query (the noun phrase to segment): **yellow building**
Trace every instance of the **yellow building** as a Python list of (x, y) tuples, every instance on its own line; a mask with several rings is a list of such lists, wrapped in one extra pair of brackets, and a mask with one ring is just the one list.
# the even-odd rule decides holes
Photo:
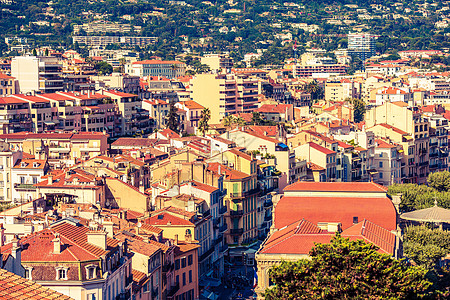
[(225, 116), (242, 112), (246, 113), (250, 113), (258, 108), (258, 80), (250, 78), (246, 75), (224, 74), (198, 74), (190, 81), (191, 97), (192, 100), (201, 105), (210, 109), (211, 113), (210, 123), (215, 124), (219, 123)]

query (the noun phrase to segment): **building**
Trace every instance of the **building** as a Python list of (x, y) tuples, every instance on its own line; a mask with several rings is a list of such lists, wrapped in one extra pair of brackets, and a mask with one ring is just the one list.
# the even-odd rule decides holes
[(117, 297), (126, 297), (129, 293), (132, 276), (131, 258), (128, 253), (125, 244), (111, 237), (112, 233), (105, 230), (113, 230), (108, 226), (100, 226), (92, 221), (88, 228), (72, 221), (63, 220), (55, 223), (49, 228), (24, 237), (20, 240), (6, 245), (2, 249), (3, 255), (10, 254), (17, 247), (21, 247), (21, 259), (25, 274), (23, 277), (75, 299), (113, 299)]
[(380, 252), (396, 257), (401, 255), (400, 239), (397, 234), (397, 213), (391, 199), (387, 197), (385, 188), (375, 183), (323, 183), (299, 182), (284, 188), (284, 195), (279, 201), (274, 210), (274, 223), (269, 236), (263, 243), (256, 254), (258, 284), (255, 291), (258, 295), (258, 299), (264, 299), (261, 294), (270, 287), (269, 274), (270, 268), (284, 260), (291, 261), (308, 258), (309, 251), (313, 248), (315, 243), (328, 243), (338, 231), (341, 236), (356, 240), (361, 239), (379, 247)]
[(144, 46), (148, 45), (153, 44), (157, 41), (157, 37), (152, 37), (130, 36), (73, 36), (72, 39), (74, 44), (76, 43), (80, 44), (84, 44), (87, 46), (95, 47), (96, 46), (106, 47), (110, 44), (119, 44), (133, 46)]
[(175, 61), (146, 60), (144, 61), (139, 61), (128, 64), (125, 65), (125, 73), (132, 75), (141, 77), (148, 76), (161, 76), (169, 78), (174, 78), (186, 75), (185, 74), (186, 66), (183, 62)]
[(93, 83), (94, 82), (96, 87), (101, 88), (117, 90), (125, 93), (129, 93), (139, 95), (141, 91), (140, 84), (140, 78), (137, 76), (133, 76), (128, 74), (116, 73), (112, 73), (111, 75), (105, 76), (91, 76), (90, 79)]
[(209, 66), (210, 70), (215, 71), (219, 71), (223, 69), (227, 70), (231, 70), (233, 66), (233, 62), (232, 58), (229, 57), (228, 54), (206, 54), (200, 58), (201, 63)]
[(3, 283), (0, 287), (0, 294), (2, 295), (2, 299), (7, 300), (11, 300), (16, 299), (23, 298), (31, 300), (50, 299), (71, 300), (75, 299), (54, 290), (48, 288), (36, 283), (31, 280), (25, 279), (23, 277), (7, 271), (2, 268), (0, 271), (0, 281)]
[(258, 80), (249, 77), (245, 75), (225, 74), (198, 74), (192, 78), (190, 83), (191, 99), (201, 105), (210, 109), (211, 113), (210, 123), (216, 124), (220, 122), (225, 116), (240, 113), (250, 113), (254, 111), (258, 108)]
[(11, 76), (5, 75), (7, 74), (0, 73), (0, 97), (6, 96), (7, 95), (11, 95), (16, 93), (15, 80), (15, 78)]
[(376, 47), (375, 43), (377, 36), (371, 34), (365, 33), (350, 33), (347, 35), (348, 39), (348, 54), (351, 56), (355, 56), (364, 61), (369, 58), (375, 55)]
[(52, 93), (59, 91), (63, 91), (64, 85), (62, 75), (62, 65), (58, 63), (58, 58), (54, 57), (34, 56), (19, 56), (13, 58), (11, 62), (11, 75), (16, 78), (16, 85), (17, 83), (16, 91), (23, 93), (35, 92)]

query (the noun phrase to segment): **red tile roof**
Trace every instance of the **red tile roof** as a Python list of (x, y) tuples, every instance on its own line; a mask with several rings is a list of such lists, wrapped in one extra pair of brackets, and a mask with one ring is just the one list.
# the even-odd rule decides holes
[(389, 129), (395, 132), (403, 135), (407, 135), (408, 133), (391, 125), (385, 124), (387, 123), (384, 123), (380, 124), (376, 124), (379, 125), (387, 129)]
[[(386, 197), (378, 197), (374, 198), (364, 197), (305, 197), (295, 197), (285, 196), (280, 199), (275, 209), (274, 223), (276, 228), (281, 228), (299, 219), (304, 218), (316, 224), (320, 222), (340, 222), (344, 230), (353, 225), (353, 217), (358, 217), (359, 220), (366, 219), (379, 225), (389, 230), (396, 230), (396, 211), (390, 199)], [(319, 184), (327, 185), (327, 183), (317, 182)]]
[(375, 141), (377, 144), (377, 148), (394, 148), (397, 146), (387, 143), (389, 142), (384, 141), (380, 139), (376, 139)]
[(254, 111), (256, 111), (262, 113), (277, 113), (281, 114), (282, 113), (286, 113), (287, 110), (293, 109), (293, 105), (291, 104), (264, 104), (259, 108)]
[(276, 137), (278, 134), (278, 127), (276, 126), (262, 126), (250, 125), (252, 126), (247, 126), (248, 130), (251, 131), (252, 131), (259, 135), (267, 136), (272, 137)]
[(165, 128), (167, 129), (164, 129), (158, 132), (167, 138), (169, 139), (176, 138), (181, 138), (181, 136), (177, 133), (171, 130), (171, 129)]
[(0, 79), (13, 79), (16, 77), (9, 76), (5, 74), (0, 72)]
[(228, 180), (239, 179), (243, 179), (248, 177), (251, 175), (230, 168), (219, 163), (213, 162), (214, 163), (209, 163), (208, 168), (208, 170), (214, 171), (215, 173), (219, 173), (219, 167), (220, 169), (220, 174), (225, 176), (225, 179)]
[(185, 64), (179, 61), (171, 61), (153, 60), (145, 60), (143, 61), (137, 61), (132, 63), (135, 64), (172, 64)]
[(26, 101), (22, 100), (12, 97), (0, 97), (0, 104), (18, 104), (29, 103)]
[(192, 100), (187, 100), (189, 101), (184, 101), (178, 102), (182, 104), (187, 108), (190, 109), (204, 109), (204, 107), (196, 102)]
[(51, 299), (60, 300), (67, 300), (74, 299), (70, 297), (43, 286), (2, 269), (0, 269), (0, 299), (7, 300), (53, 300)]
[(154, 215), (144, 220), (144, 223), (155, 226), (162, 225), (166, 226), (170, 225), (175, 226), (193, 226), (195, 225), (191, 222), (180, 217), (178, 217), (166, 212), (162, 212)]
[(313, 142), (308, 142), (309, 146), (314, 149), (323, 153), (327, 155), (330, 154), (334, 154), (337, 152), (328, 149)]
[(284, 191), (315, 191), (320, 192), (325, 191), (332, 192), (334, 191), (339, 192), (359, 192), (357, 193), (366, 192), (386, 192), (387, 188), (378, 184), (371, 182), (297, 182), (290, 185), (285, 188)]

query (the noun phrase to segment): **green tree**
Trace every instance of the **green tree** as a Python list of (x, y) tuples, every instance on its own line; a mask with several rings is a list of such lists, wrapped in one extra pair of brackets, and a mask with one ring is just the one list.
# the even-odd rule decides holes
[(354, 115), (354, 122), (358, 123), (363, 121), (366, 110), (366, 106), (364, 100), (355, 98), (354, 97), (351, 101), (352, 105), (353, 105)]
[(252, 114), (252, 118), (251, 123), (254, 125), (261, 125), (265, 122), (264, 121), (261, 116), (259, 112), (253, 112)]
[(96, 69), (100, 75), (102, 75), (111, 74), (113, 71), (113, 67), (109, 64), (106, 62), (103, 61), (95, 63), (94, 67), (95, 71)]
[(233, 126), (234, 122), (234, 116), (232, 115), (228, 115), (226, 116), (222, 119), (222, 123), (225, 128), (229, 129)]
[(36, 49), (33, 49), (32, 51), (32, 55), (35, 56), (37, 56), (37, 52)]
[(395, 260), (388, 255), (379, 253), (377, 247), (362, 240), (351, 241), (347, 238), (343, 238), (338, 235), (328, 244), (317, 244), (310, 252), (311, 259), (304, 259), (294, 262), (283, 262), (269, 271), (269, 275), (275, 286), (265, 290), (265, 300), (286, 299), (328, 299), (332, 300), (339, 299), (413, 299), (424, 292), (432, 284), (425, 278), (426, 270), (421, 267), (409, 267), (401, 260)]
[(171, 102), (169, 108), (169, 112), (167, 118), (167, 123), (166, 127), (171, 130), (178, 133), (179, 132), (178, 128), (179, 120), (177, 113), (177, 110), (173, 102)]
[(448, 171), (444, 171), (440, 172), (432, 173), (429, 174), (427, 179), (429, 186), (430, 186), (441, 192), (444, 191), (449, 191), (450, 187), (450, 172)]
[(209, 108), (204, 108), (201, 113), (201, 119), (200, 119), (198, 128), (204, 137), (205, 135), (205, 134), (209, 129), (209, 121), (211, 117), (211, 113)]
[(305, 91), (306, 91), (311, 94), (311, 99), (314, 100), (322, 99), (324, 96), (324, 89), (320, 86), (316, 80), (314, 80), (305, 85)]
[(418, 264), (429, 270), (437, 267), (438, 260), (450, 252), (450, 232), (436, 229), (431, 229), (424, 226), (411, 226), (406, 229), (404, 236), (404, 254)]

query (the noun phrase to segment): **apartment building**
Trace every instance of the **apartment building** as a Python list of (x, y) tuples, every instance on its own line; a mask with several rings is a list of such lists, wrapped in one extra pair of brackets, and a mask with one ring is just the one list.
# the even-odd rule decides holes
[(73, 36), (72, 39), (74, 44), (77, 43), (82, 44), (93, 47), (105, 47), (110, 44), (123, 44), (133, 46), (137, 45), (140, 46), (144, 46), (148, 45), (153, 44), (157, 41), (157, 37), (152, 37), (130, 36)]
[(233, 59), (231, 58), (226, 54), (204, 54), (200, 59), (201, 63), (209, 66), (211, 71), (212, 70), (219, 71), (223, 69), (227, 70), (231, 70), (233, 66)]
[(125, 73), (132, 75), (141, 77), (148, 76), (161, 76), (169, 78), (176, 78), (185, 75), (186, 68), (185, 64), (179, 61), (172, 61), (150, 60), (146, 60), (144, 61), (139, 61), (128, 64), (125, 65)]
[(337, 152), (326, 148), (317, 144), (313, 142), (309, 142), (299, 146), (292, 149), (295, 151), (295, 156), (302, 160), (305, 160), (309, 163), (313, 163), (325, 169), (324, 175), (320, 179), (321, 182), (330, 181), (337, 181), (336, 174)]
[(11, 76), (9, 76), (0, 72), (0, 97), (2, 97), (8, 95), (15, 94), (16, 92), (15, 82), (15, 78)]
[(338, 101), (342, 101), (354, 98), (359, 98), (359, 94), (360, 88), (358, 88), (358, 84), (356, 82), (346, 79), (338, 81), (327, 80), (325, 84), (325, 100), (334, 102)]
[(198, 74), (191, 79), (190, 83), (191, 99), (201, 105), (210, 109), (211, 113), (210, 123), (218, 124), (226, 115), (241, 113), (250, 113), (254, 111), (258, 108), (258, 80), (250, 78), (245, 75), (225, 74)]
[(11, 75), (16, 78), (16, 91), (23, 93), (37, 92), (52, 93), (59, 91), (63, 91), (64, 85), (62, 75), (62, 66), (56, 57), (36, 56), (17, 56), (12, 59), (11, 64)]
[(399, 145), (393, 144), (381, 139), (375, 139), (376, 144), (374, 160), (374, 164), (376, 168), (377, 172), (374, 176), (373, 181), (377, 183), (382, 185), (387, 186), (391, 185), (395, 183), (402, 183), (402, 156), (403, 148)]
[(0, 134), (19, 132), (24, 131), (33, 131), (33, 123), (31, 118), (30, 109), (30, 105), (27, 101), (19, 99), (12, 97), (0, 97)]
[(183, 131), (187, 132), (189, 134), (195, 134), (200, 121), (202, 112), (204, 108), (203, 106), (191, 100), (187, 100), (189, 101), (182, 101), (175, 104), (175, 107), (181, 110), (185, 111), (185, 118), (182, 125)]
[(409, 107), (406, 103), (398, 101), (392, 103), (388, 102), (380, 106), (374, 107), (367, 111), (365, 119), (366, 125), (369, 130), (374, 132), (376, 136), (388, 138), (397, 143), (401, 144), (405, 152), (404, 160), (407, 165), (405, 172), (408, 177), (405, 182), (411, 182), (424, 183), (429, 173), (429, 157), (430, 123), (416, 107)]
[(81, 30), (89, 34), (97, 33), (112, 32), (129, 32), (133, 30), (137, 32), (141, 30), (141, 26), (133, 26), (130, 24), (123, 24), (115, 22), (103, 21), (94, 21), (96, 22), (87, 23), (80, 25), (73, 25), (73, 33), (76, 34), (80, 33)]
[(389, 87), (377, 91), (376, 95), (375, 96), (375, 103), (371, 102), (372, 103), (377, 106), (383, 105), (384, 103), (389, 102), (402, 102), (406, 103), (411, 106), (415, 105), (414, 104), (414, 97), (413, 93), (408, 90), (393, 87)]
[(365, 33), (348, 33), (348, 55), (355, 55), (364, 61), (374, 55), (375, 55), (376, 48), (375, 43), (377, 36), (371, 34)]
[(105, 154), (108, 148), (107, 135), (103, 133), (42, 133), (38, 134), (26, 132), (22, 133), (0, 134), (0, 140), (9, 143), (11, 151), (22, 151), (33, 156), (37, 159), (43, 159), (47, 158), (50, 165), (55, 166), (72, 165), (81, 159), (85, 160), (96, 156)]
[(108, 76), (102, 76), (98, 75), (94, 76), (90, 76), (90, 80), (95, 83), (95, 87), (106, 89), (110, 89), (117, 90), (121, 92), (134, 94), (139, 95), (141, 91), (140, 82), (140, 76), (134, 76), (127, 74), (117, 73), (113, 73)]
[(424, 119), (428, 120), (430, 124), (430, 128), (429, 131), (430, 135), (429, 146), (429, 166), (430, 172), (448, 171), (448, 156), (449, 152), (448, 143), (448, 120), (443, 117), (443, 116), (435, 114), (424, 114)]

